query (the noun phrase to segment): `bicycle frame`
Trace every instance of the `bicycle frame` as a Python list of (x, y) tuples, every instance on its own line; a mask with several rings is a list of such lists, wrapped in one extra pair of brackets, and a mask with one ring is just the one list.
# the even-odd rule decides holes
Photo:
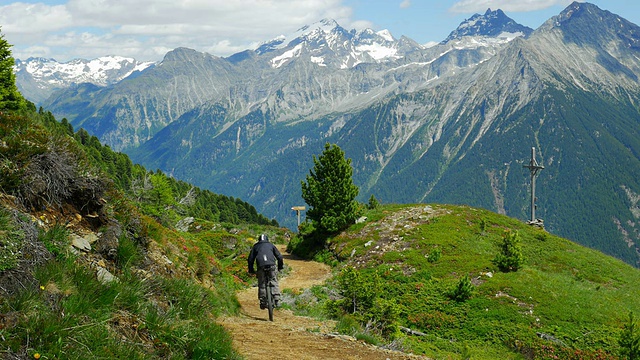
[(275, 266), (264, 266), (263, 271), (265, 275), (267, 281), (265, 283), (265, 288), (267, 296), (267, 307), (270, 321), (273, 321), (273, 310), (275, 307), (275, 301), (273, 292), (275, 276), (277, 276), (275, 269)]

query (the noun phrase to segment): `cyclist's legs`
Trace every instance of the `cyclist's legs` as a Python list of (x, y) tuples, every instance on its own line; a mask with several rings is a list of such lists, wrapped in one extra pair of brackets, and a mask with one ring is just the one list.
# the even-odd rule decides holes
[[(278, 283), (276, 266), (272, 266), (269, 272), (269, 276), (273, 279), (272, 282), (273, 287), (272, 292), (274, 299), (276, 301), (276, 305), (279, 302), (281, 293), (280, 295), (279, 285)], [(266, 297), (266, 293), (265, 291), (265, 295)]]
[(268, 279), (266, 274), (262, 267), (258, 267), (257, 271), (258, 289), (258, 298), (261, 304), (266, 304), (266, 284)]

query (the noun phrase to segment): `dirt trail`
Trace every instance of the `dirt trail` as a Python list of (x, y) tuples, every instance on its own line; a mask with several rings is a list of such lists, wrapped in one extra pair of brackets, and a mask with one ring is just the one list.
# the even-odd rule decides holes
[[(279, 359), (335, 359), (346, 360), (365, 359), (370, 360), (383, 359), (425, 359), (418, 356), (377, 348), (365, 343), (330, 334), (336, 323), (331, 321), (319, 321), (307, 317), (295, 316), (291, 311), (275, 309), (273, 322), (268, 321), (268, 314), (266, 310), (260, 310), (257, 295), (257, 288), (254, 287), (238, 292), (237, 296), (241, 306), (241, 316), (225, 317), (219, 321), (233, 335), (233, 344), (237, 351), (248, 360)], [(284, 246), (279, 247), (285, 258), (285, 262), (291, 269), (290, 273), (280, 281), (280, 289), (303, 289), (321, 283), (330, 276), (330, 268), (324, 264), (296, 259), (284, 251)]]

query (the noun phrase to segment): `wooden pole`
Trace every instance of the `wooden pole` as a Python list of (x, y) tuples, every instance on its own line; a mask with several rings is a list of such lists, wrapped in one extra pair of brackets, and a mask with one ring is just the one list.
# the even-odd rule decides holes
[(300, 215), (301, 211), (302, 211), (306, 210), (305, 206), (295, 206), (291, 208), (292, 210), (296, 211), (297, 217), (297, 222), (298, 228), (300, 225)]
[(535, 147), (531, 147), (531, 159), (528, 165), (524, 165), (523, 167), (528, 168), (531, 174), (531, 217), (530, 222), (536, 222), (536, 217), (535, 213), (536, 207), (535, 200), (536, 202), (535, 189), (535, 178), (537, 174), (540, 170), (544, 169), (544, 166), (538, 164), (535, 157)]

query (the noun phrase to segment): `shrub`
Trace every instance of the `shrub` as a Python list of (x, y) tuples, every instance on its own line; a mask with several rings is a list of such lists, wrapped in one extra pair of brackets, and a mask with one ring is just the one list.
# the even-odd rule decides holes
[(493, 259), (493, 263), (503, 272), (517, 271), (522, 265), (524, 260), (520, 243), (518, 232), (505, 231), (500, 248), (500, 253)]
[(427, 259), (430, 263), (435, 263), (439, 261), (441, 257), (442, 253), (441, 249), (438, 247), (434, 247), (430, 252)]
[(620, 357), (623, 359), (632, 360), (636, 360), (640, 359), (640, 333), (638, 333), (632, 311), (629, 314), (629, 319), (628, 323), (624, 324), (623, 330), (620, 335), (619, 341), (620, 349)]
[(338, 277), (338, 288), (344, 298), (341, 301), (341, 306), (344, 311), (348, 313), (364, 313), (373, 307), (376, 293), (379, 287), (379, 278), (377, 274), (371, 278), (364, 277), (359, 271), (352, 267), (345, 267)]
[(455, 288), (449, 293), (449, 297), (453, 300), (458, 301), (456, 302), (461, 302), (465, 301), (471, 297), (474, 289), (469, 276), (465, 274), (458, 282)]
[(376, 209), (380, 204), (373, 194), (372, 194), (369, 199), (367, 207), (370, 210)]
[(487, 222), (485, 218), (482, 218), (479, 223), (479, 228), (481, 236), (482, 235), (484, 235), (487, 227)]
[(360, 332), (361, 328), (358, 319), (351, 315), (345, 315), (340, 317), (336, 324), (335, 330), (342, 334), (353, 335)]

